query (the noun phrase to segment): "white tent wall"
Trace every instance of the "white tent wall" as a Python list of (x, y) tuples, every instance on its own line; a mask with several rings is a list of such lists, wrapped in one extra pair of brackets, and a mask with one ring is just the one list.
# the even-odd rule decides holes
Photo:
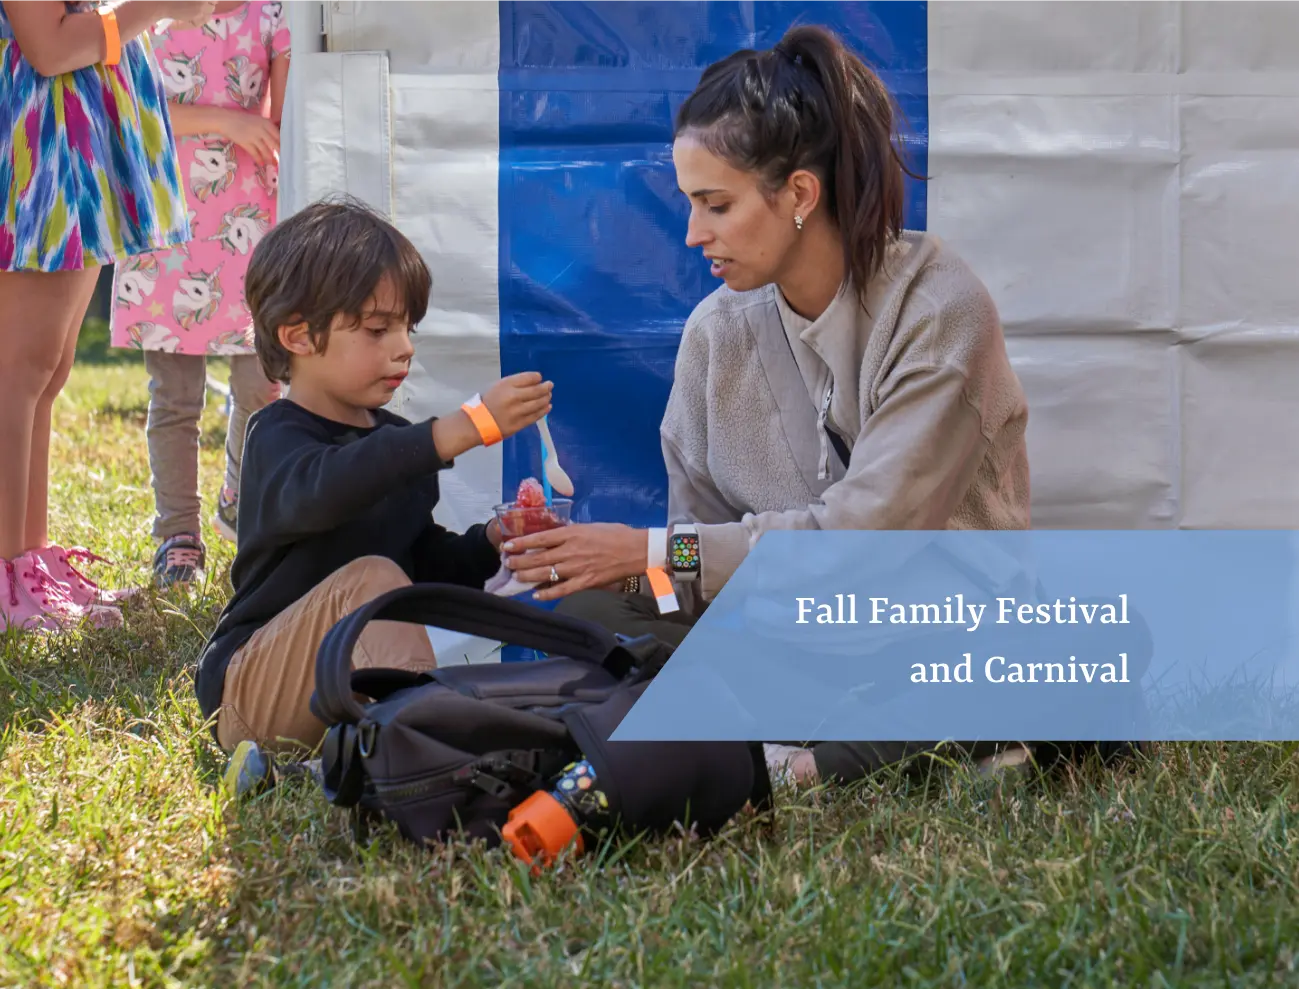
[(1299, 406), (1299, 281), (1293, 276), (1299, 249), (1299, 3), (960, 3), (930, 5), (931, 228), (964, 253), (988, 284), (1001, 309), (1013, 360), (1028, 392), (1036, 527), (1293, 527), (1299, 522), (1299, 443), (1292, 428)]
[[(497, 4), (482, 2), (343, 2), (323, 4), (294, 0), (288, 4), (295, 49), (284, 131), (297, 160), (289, 160), (281, 184), (281, 210), (284, 215), (317, 198), (342, 191), (382, 210), (415, 243), (433, 270), (434, 288), (430, 311), (419, 326), (411, 374), (394, 399), (393, 410), (412, 419), (454, 411), (471, 390), (488, 387), (500, 374), (496, 255), (497, 197)], [(459, 531), (488, 517), (500, 499), (501, 457), (497, 447), (462, 458), (454, 471), (443, 474), (438, 521)], [(296, 39), (308, 38), (306, 55)]]
[[(1298, 527), (1299, 438), (1294, 437), (1299, 388), (1299, 3), (1044, 2), (937, 2), (928, 4), (928, 227), (957, 249), (984, 279), (1001, 309), (1013, 361), (1028, 393), (1035, 526), (1045, 528)], [(288, 3), (296, 44), (281, 194), (285, 214), (327, 192), (352, 191), (388, 212), (424, 253), (435, 273), (434, 307), (421, 325), (414, 373), (394, 401), (398, 411), (415, 417), (452, 409), (466, 393), (489, 384), (500, 371), (497, 241), (499, 5), (495, 3), (294, 2)], [(500, 455), (478, 450), (446, 477), (439, 520), (460, 527), (484, 518), (501, 495)]]

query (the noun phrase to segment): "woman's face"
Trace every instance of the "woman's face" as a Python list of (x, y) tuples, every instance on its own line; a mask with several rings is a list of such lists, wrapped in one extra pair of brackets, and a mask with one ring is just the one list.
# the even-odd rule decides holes
[(674, 144), (673, 157), (679, 188), (690, 198), (691, 210), (686, 239), (687, 247), (698, 248), (712, 261), (712, 273), (735, 292), (750, 291), (778, 280), (798, 236), (794, 220), (796, 194), (788, 188), (771, 197), (764, 195), (757, 175), (733, 168), (689, 135), (681, 135)]

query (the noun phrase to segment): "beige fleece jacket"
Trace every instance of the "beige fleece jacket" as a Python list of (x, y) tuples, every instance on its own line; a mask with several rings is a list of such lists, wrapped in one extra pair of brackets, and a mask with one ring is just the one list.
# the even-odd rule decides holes
[[(714, 598), (762, 534), (773, 529), (1027, 529), (1030, 525), (1030, 483), (1025, 438), (1028, 406), (1009, 362), (996, 306), (979, 278), (934, 235), (909, 233), (895, 243), (868, 291), (865, 309), (848, 289), (811, 324), (791, 312), (775, 285), (742, 294), (720, 287), (694, 310), (683, 332), (660, 436), (669, 478), (669, 524), (692, 521), (699, 526), (702, 574), (693, 587), (677, 585), (688, 609), (696, 610)], [(834, 428), (852, 453), (845, 470), (825, 430)]]

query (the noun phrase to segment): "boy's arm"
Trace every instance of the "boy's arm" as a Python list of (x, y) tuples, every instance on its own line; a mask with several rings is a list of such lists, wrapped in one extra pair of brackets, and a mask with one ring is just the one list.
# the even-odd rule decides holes
[[(268, 533), (278, 542), (331, 530), (371, 507), (395, 487), (436, 471), (452, 468), (456, 457), (483, 444), (484, 440), (464, 407), (451, 414), (412, 424), (385, 424), (368, 435), (337, 444), (323, 428), (304, 416), (282, 412), (268, 420), (263, 409), (250, 418), (241, 477), (241, 510), (253, 513), (252, 533)], [(552, 385), (535, 372), (523, 372), (501, 379), (480, 402), (490, 414), (502, 436), (511, 436), (549, 412)]]
[(282, 420), (255, 422), (248, 432), (242, 473), (241, 516), (249, 517), (251, 531), (272, 534), (276, 541), (289, 541), (336, 528), (372, 507), (396, 487), (451, 466), (453, 456), (464, 449), (439, 451), (433, 419), (410, 425), (384, 425), (368, 435), (339, 445), (310, 423)]
[(494, 520), (490, 523), (471, 526), (464, 534), (454, 533), (433, 522), (421, 534), (414, 548), (414, 569), (417, 582), (449, 583), (481, 588), (501, 567), (499, 536), (494, 543), (491, 531), (497, 527)]

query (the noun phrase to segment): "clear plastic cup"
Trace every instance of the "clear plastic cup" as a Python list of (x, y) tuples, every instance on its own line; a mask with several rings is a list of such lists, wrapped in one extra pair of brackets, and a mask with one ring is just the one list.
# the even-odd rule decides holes
[(504, 537), (508, 539), (561, 527), (570, 524), (572, 499), (555, 497), (550, 506), (520, 506), (516, 503), (498, 504), (494, 510)]

